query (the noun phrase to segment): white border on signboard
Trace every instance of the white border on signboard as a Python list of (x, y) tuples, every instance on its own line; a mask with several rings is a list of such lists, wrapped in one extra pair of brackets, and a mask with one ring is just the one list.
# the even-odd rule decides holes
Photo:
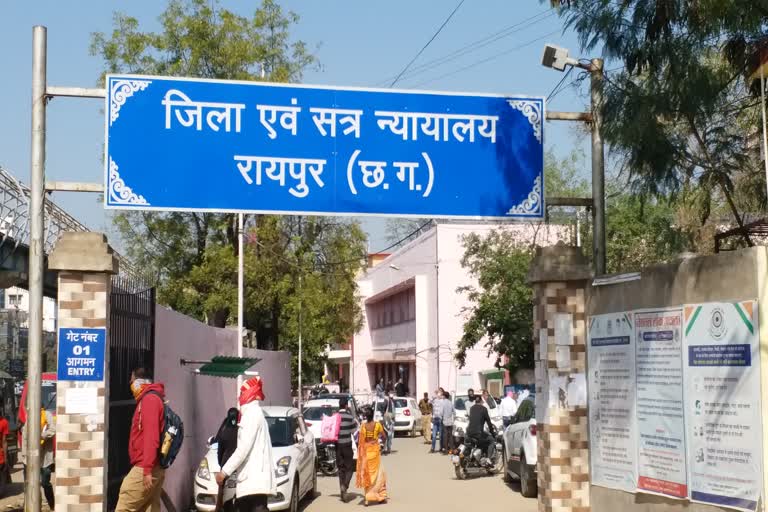
[(284, 210), (234, 209), (210, 208), (186, 208), (156, 207), (149, 205), (109, 205), (108, 200), (110, 183), (109, 178), (110, 159), (108, 138), (110, 113), (110, 79), (115, 78), (124, 78), (128, 80), (167, 80), (189, 82), (204, 82), (269, 87), (275, 87), (385, 93), (390, 94), (425, 94), (443, 96), (467, 96), (493, 98), (536, 100), (542, 102), (542, 113), (539, 121), (542, 135), (541, 146), (542, 163), (544, 158), (544, 129), (546, 118), (546, 97), (520, 94), (511, 95), (487, 93), (454, 92), (446, 91), (392, 89), (321, 85), (280, 83), (256, 81), (211, 79), (207, 78), (179, 77), (160, 75), (126, 74), (113, 73), (105, 75), (104, 165), (104, 208), (108, 210), (124, 210), (182, 212), (227, 213), (282, 215), (329, 216), (420, 218), (505, 221), (512, 223), (542, 221), (546, 215), (545, 183), (544, 168), (538, 177), (541, 181), (540, 213), (527, 215), (523, 214), (504, 216), (489, 216), (373, 213), (345, 212), (327, 212)]

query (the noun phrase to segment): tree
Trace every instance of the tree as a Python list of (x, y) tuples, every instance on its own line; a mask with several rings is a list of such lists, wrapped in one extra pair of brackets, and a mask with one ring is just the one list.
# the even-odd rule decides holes
[[(358, 327), (362, 315), (356, 298), (355, 275), (365, 260), (364, 234), (357, 223), (315, 218), (247, 216), (245, 327), (256, 331), (260, 348), (283, 349), (293, 350), (298, 333), (298, 315), (302, 311), (304, 346), (310, 375), (322, 366), (322, 351), (328, 343), (346, 341)], [(302, 41), (291, 41), (290, 32), (299, 17), (283, 10), (274, 0), (263, 0), (251, 17), (240, 16), (207, 0), (172, 0), (160, 17), (160, 31), (142, 32), (137, 19), (123, 14), (115, 14), (112, 34), (92, 34), (91, 53), (104, 59), (105, 72), (151, 74), (246, 80), (269, 80), (279, 82), (299, 82), (303, 71), (317, 62)], [(234, 323), (237, 310), (237, 216), (230, 214), (172, 212), (163, 213), (131, 211), (115, 215), (114, 223), (125, 244), (129, 258), (158, 279), (158, 300), (174, 309), (220, 327)]]
[(605, 120), (603, 134), (613, 153), (618, 156), (635, 192), (650, 196), (686, 199), (686, 209), (695, 208), (699, 226), (704, 229), (709, 221), (721, 222), (727, 214), (735, 225), (743, 226), (745, 214), (765, 207), (765, 189), (759, 164), (760, 155), (753, 140), (757, 127), (754, 85), (742, 79), (752, 67), (757, 50), (766, 45), (765, 29), (768, 13), (765, 3), (746, 0), (727, 2), (704, 2), (693, 0), (624, 0), (617, 2), (597, 0), (551, 1), (558, 6), (566, 24), (578, 33), (583, 50), (590, 53), (599, 48), (612, 65), (616, 60), (625, 64), (606, 71), (604, 102), (600, 107)]
[(484, 346), (490, 355), (496, 354), (496, 366), (501, 367), (503, 356), (507, 358), (507, 369), (514, 371), (519, 368), (533, 368), (532, 316), (533, 310), (532, 291), (526, 280), (532, 257), (532, 247), (521, 244), (512, 230), (497, 229), (483, 237), (477, 234), (469, 234), (464, 240), (465, 251), (461, 264), (477, 282), (477, 286), (468, 285), (459, 288), (456, 292), (465, 294), (472, 305), (462, 311), (467, 317), (455, 357), (461, 368), (465, 364), (467, 351), (473, 348), (482, 340), (486, 340)]
[[(497, 367), (505, 366), (510, 371), (533, 367), (533, 356), (532, 289), (527, 282), (527, 276), (536, 246), (541, 242), (537, 237), (543, 225), (539, 223), (531, 225), (531, 229), (525, 235), (516, 229), (499, 228), (484, 236), (472, 233), (463, 239), (464, 251), (461, 264), (478, 284), (459, 287), (457, 293), (465, 294), (471, 305), (461, 311), (466, 320), (455, 358), (462, 367), (465, 363), (467, 351), (474, 348), (482, 341), (489, 354), (495, 354)], [(581, 197), (587, 194), (587, 184), (583, 176), (584, 154), (576, 150), (565, 158), (559, 159), (550, 151), (545, 154), (545, 181), (548, 195), (562, 197)], [(557, 216), (558, 222), (567, 222), (569, 217), (566, 213)], [(533, 238), (525, 238), (529, 233), (533, 233)]]

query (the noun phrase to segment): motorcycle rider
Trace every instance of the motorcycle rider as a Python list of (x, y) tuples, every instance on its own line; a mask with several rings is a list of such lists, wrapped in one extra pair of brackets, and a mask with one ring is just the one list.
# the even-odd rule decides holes
[[(469, 421), (466, 433), (467, 438), (471, 438), (476, 444), (486, 455), (491, 460), (495, 454), (495, 428), (490, 419), (487, 407), (482, 404), (482, 396), (475, 396), (475, 397), (475, 404), (469, 409)], [(484, 428), (486, 424), (489, 428), (487, 433)]]

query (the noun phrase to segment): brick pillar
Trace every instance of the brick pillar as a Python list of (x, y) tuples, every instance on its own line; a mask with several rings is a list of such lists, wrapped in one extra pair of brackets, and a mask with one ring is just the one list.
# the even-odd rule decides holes
[[(538, 428), (538, 512), (589, 512), (589, 463), (586, 389), (581, 398), (575, 392), (573, 381), (583, 379), (586, 386), (586, 333), (585, 290), (590, 274), (589, 266), (579, 248), (559, 245), (538, 249), (528, 277), (534, 289), (534, 339), (538, 341), (535, 347), (536, 413)], [(550, 394), (550, 381), (558, 385)], [(561, 385), (567, 396), (560, 392)]]
[[(57, 431), (55, 496), (57, 512), (106, 512), (107, 468), (106, 464), (108, 444), (106, 435), (108, 418), (109, 347), (108, 336), (104, 336), (104, 367), (98, 368), (104, 377), (100, 380), (59, 380), (57, 387)], [(104, 235), (97, 233), (67, 233), (62, 235), (49, 257), (49, 269), (58, 271), (58, 307), (59, 353), (62, 353), (62, 333), (71, 328), (88, 329), (93, 333), (108, 328), (110, 276), (118, 271), (117, 261)], [(95, 408), (84, 413), (75, 413), (67, 407), (67, 396), (72, 397), (86, 389), (91, 389), (96, 398)], [(60, 359), (59, 372), (68, 370), (65, 361)]]

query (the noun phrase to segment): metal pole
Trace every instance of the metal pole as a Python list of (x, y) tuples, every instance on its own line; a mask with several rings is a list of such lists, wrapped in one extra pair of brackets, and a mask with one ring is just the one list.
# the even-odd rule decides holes
[(44, 177), (46, 122), (47, 50), (47, 29), (43, 26), (34, 26), (33, 30), (32, 83), (30, 212), (29, 277), (29, 304), (27, 428), (26, 436), (27, 454), (25, 497), (26, 509), (33, 512), (41, 511), (40, 456), (41, 422), (42, 318), (44, 255)]
[(602, 120), (601, 109), (602, 105), (603, 73), (604, 63), (602, 58), (592, 59), (590, 68), (591, 82), (592, 138), (592, 193), (594, 206), (593, 211), (593, 262), (596, 276), (604, 275), (606, 270), (606, 243), (605, 220), (605, 190), (604, 145), (601, 133), (602, 127)]
[[(244, 320), (244, 230), (244, 216), (241, 212), (238, 216), (238, 337), (237, 356), (243, 358)], [(243, 378), (241, 374), (237, 380), (236, 399), (243, 382)]]
[(764, 147), (764, 160), (766, 176), (766, 186), (768, 192), (768, 130), (766, 126), (766, 114), (765, 91), (765, 80), (763, 62), (760, 66), (761, 78), (761, 98), (762, 116)]
[(302, 411), (302, 355), (303, 357), (302, 350), (303, 350), (302, 343), (302, 295), (301, 297), (302, 281), (301, 268), (299, 268), (298, 284), (299, 298), (298, 325), (298, 398), (297, 405), (299, 410)]

